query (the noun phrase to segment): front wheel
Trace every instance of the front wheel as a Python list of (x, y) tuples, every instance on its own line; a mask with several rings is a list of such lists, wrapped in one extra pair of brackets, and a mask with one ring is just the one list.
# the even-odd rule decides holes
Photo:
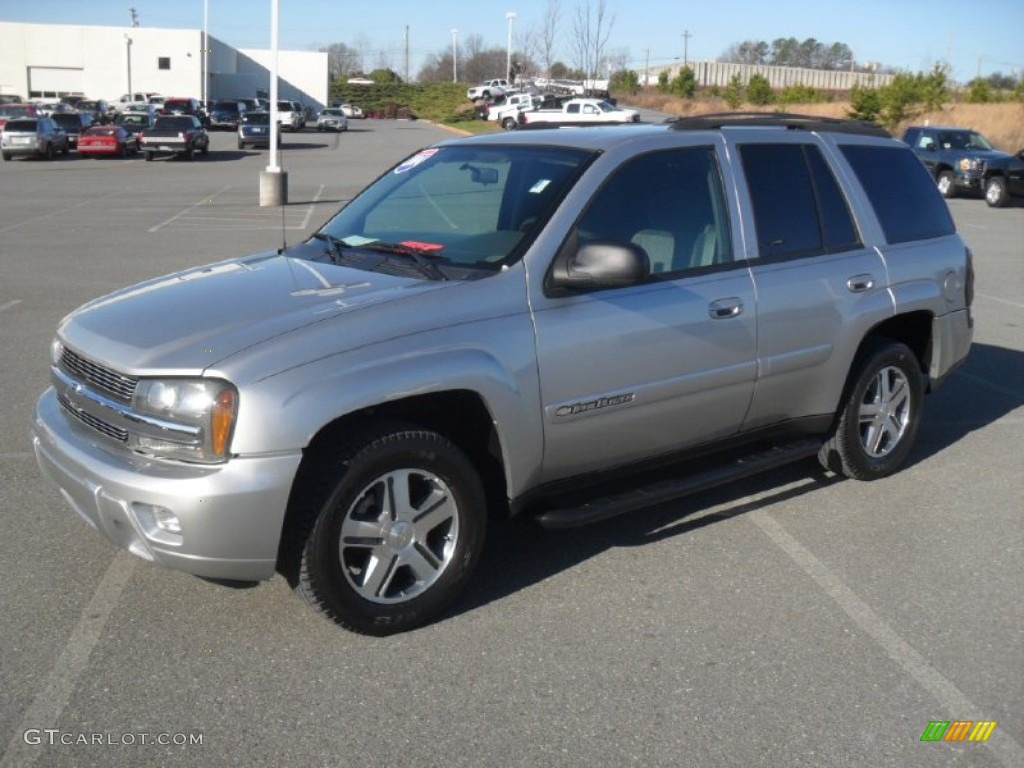
[(502, 127), (507, 131), (515, 130), (518, 126), (516, 119), (511, 117), (506, 117), (502, 122)]
[(923, 397), (923, 378), (918, 360), (906, 345), (893, 341), (883, 341), (863, 356), (849, 383), (834, 432), (819, 452), (819, 459), (826, 468), (851, 478), (861, 480), (874, 480), (890, 475), (902, 465), (911, 449), (919, 426)]
[(985, 188), (985, 197), (987, 204), (991, 207), (1005, 207), (1009, 201), (1009, 191), (1005, 179), (1000, 176), (992, 176), (986, 181)]
[(945, 199), (950, 199), (956, 196), (956, 190), (954, 176), (952, 171), (946, 170), (941, 172), (937, 178), (937, 185), (940, 192)]
[(382, 424), (348, 438), (311, 463), (298, 499), (287, 560), (295, 564), (288, 580), (311, 605), (333, 621), (353, 631), (381, 636), (416, 628), (436, 617), (451, 603), (466, 584), (480, 556), (486, 528), (486, 500), (480, 478), (465, 453), (439, 433), (397, 424)]
[(149, 151), (145, 151), (147, 152), (144, 152), (144, 157), (146, 162), (149, 162), (153, 160), (153, 152)]

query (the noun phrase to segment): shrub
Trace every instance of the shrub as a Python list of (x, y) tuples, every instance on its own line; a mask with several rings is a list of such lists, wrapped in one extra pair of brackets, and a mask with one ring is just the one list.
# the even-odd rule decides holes
[(740, 76), (737, 74), (732, 77), (724, 91), (723, 97), (730, 109), (735, 110), (744, 102), (744, 90)]
[(750, 103), (763, 106), (772, 103), (774, 98), (774, 94), (767, 78), (759, 74), (755, 74), (751, 76), (747, 86), (747, 98)]

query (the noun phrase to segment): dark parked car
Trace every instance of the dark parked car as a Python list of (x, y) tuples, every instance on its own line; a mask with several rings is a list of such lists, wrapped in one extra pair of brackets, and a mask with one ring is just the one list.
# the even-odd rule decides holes
[(90, 114), (75, 112), (70, 113), (54, 113), (51, 117), (67, 134), (70, 148), (75, 149), (80, 135), (92, 125), (94, 121)]
[(237, 100), (220, 100), (215, 102), (213, 107), (209, 115), (209, 126), (213, 128), (236, 130), (240, 121), (246, 110)]
[[(243, 149), (247, 146), (269, 148), (270, 144), (270, 113), (263, 111), (245, 112), (239, 127), (237, 145), (239, 149)], [(281, 146), (281, 135), (278, 131), (277, 138), (277, 146)]]
[(1024, 196), (1024, 150), (1016, 156), (997, 150), (981, 133), (965, 128), (942, 126), (911, 126), (904, 132), (903, 141), (908, 144), (931, 172), (943, 196), (950, 199), (960, 193), (983, 194), (989, 206), (997, 207), (1006, 206), (1011, 196)]
[(144, 130), (153, 126), (155, 119), (152, 115), (146, 112), (135, 112), (126, 110), (115, 117), (113, 123), (118, 126), (124, 129), (129, 135), (134, 136)]
[(160, 114), (165, 116), (176, 115), (189, 115), (197, 117), (204, 125), (208, 125), (208, 116), (200, 101), (194, 98), (166, 98), (160, 110)]
[(75, 108), (78, 112), (88, 114), (93, 118), (94, 123), (105, 124), (110, 123), (115, 110), (104, 100), (84, 100), (78, 102)]
[(31, 118), (14, 118), (7, 121), (0, 133), (0, 153), (5, 161), (10, 160), (15, 156), (34, 156), (53, 159), (58, 152), (66, 156), (69, 151), (68, 135), (51, 117), (33, 117)]

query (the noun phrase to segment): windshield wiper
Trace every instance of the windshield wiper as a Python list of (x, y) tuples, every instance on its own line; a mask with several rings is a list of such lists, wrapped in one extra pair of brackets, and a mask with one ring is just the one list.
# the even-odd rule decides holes
[(377, 241), (358, 245), (359, 249), (381, 252), (391, 256), (399, 256), (414, 263), (423, 276), (436, 280), (449, 280), (436, 263), (432, 262), (425, 256), (424, 252), (412, 247), (398, 243), (389, 243)]
[(326, 233), (320, 232), (315, 232), (312, 237), (327, 243), (328, 247), (327, 252), (333, 263), (338, 264), (342, 263), (342, 254), (340, 248), (343, 243), (340, 239)]

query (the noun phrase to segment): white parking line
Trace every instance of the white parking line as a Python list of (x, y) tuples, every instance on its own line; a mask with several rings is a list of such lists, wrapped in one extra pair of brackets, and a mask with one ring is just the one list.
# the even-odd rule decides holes
[(982, 377), (961, 370), (956, 373), (957, 376), (966, 378), (976, 383), (987, 387), (993, 390), (1014, 398), (1020, 398), (1023, 393), (1020, 389), (1013, 389), (996, 384)]
[(0, 312), (4, 311), (22, 303), (22, 300), (18, 299), (14, 299), (0, 305)]
[(0, 768), (26, 768), (37, 760), (46, 750), (26, 744), (23, 734), (30, 729), (56, 728), (62, 711), (72, 696), (80, 676), (87, 666), (91, 653), (98, 642), (102, 631), (137, 563), (136, 557), (120, 550), (115, 556), (91, 599), (84, 609), (69, 639), (42, 688), (36, 695), (8, 743), (0, 764)]
[[(149, 229), (148, 232), (152, 233), (173, 222), (198, 207), (209, 203), (204, 200), (200, 200), (182, 211), (163, 222)], [(227, 184), (208, 198), (212, 199), (231, 188)]]
[(1024, 309), (1024, 303), (1016, 302), (982, 293), (975, 292), (975, 296), (978, 297), (983, 298), (987, 300), (1005, 304), (1019, 308)]
[[(986, 719), (985, 713), (902, 638), (834, 573), (784, 529), (782, 525), (763, 511), (750, 512), (749, 518), (778, 546), (866, 633), (907, 673), (923, 688), (932, 694), (945, 711), (953, 714), (958, 718), (978, 720)], [(1024, 749), (1004, 729), (994, 733), (985, 745), (1004, 766), (1015, 768), (1024, 765)]]
[(0, 228), (0, 232), (4, 232), (24, 226), (52, 216), (58, 216), (78, 208), (83, 207), (97, 201), (124, 194), (130, 194), (123, 189), (103, 195), (91, 196), (86, 200), (69, 207), (57, 210), (53, 210), (35, 217), (30, 218)]

